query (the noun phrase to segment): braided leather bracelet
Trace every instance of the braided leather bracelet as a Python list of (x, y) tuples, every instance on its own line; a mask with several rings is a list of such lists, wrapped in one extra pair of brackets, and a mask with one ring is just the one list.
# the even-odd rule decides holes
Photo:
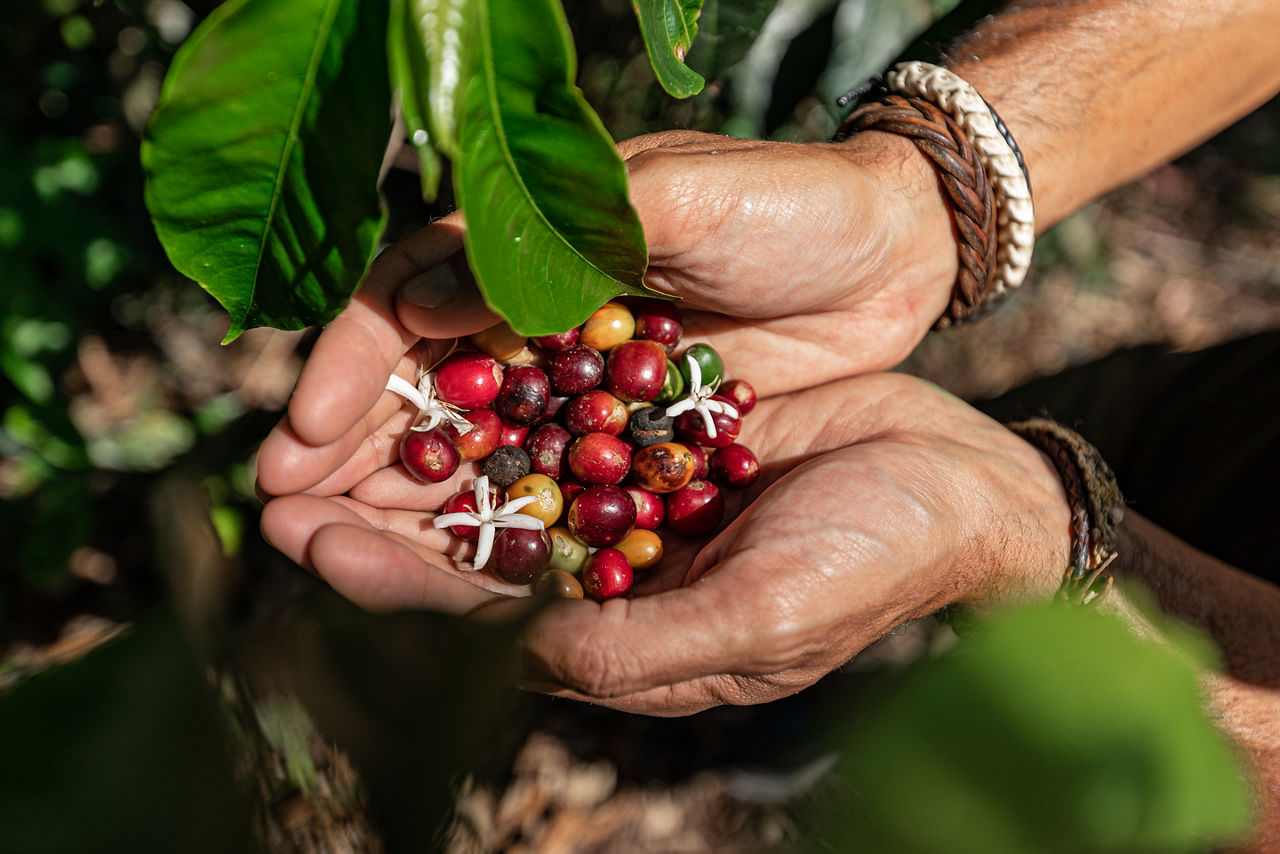
[(858, 107), (840, 126), (834, 139), (840, 141), (857, 132), (871, 130), (884, 131), (908, 137), (931, 162), (938, 174), (955, 223), (960, 265), (950, 304), (934, 328), (944, 328), (971, 317), (986, 295), (996, 259), (997, 239), (993, 191), (977, 151), (970, 143), (965, 131), (941, 108), (923, 99), (887, 94), (879, 101)]
[[(956, 219), (961, 265), (951, 303), (934, 328), (942, 328), (983, 315), (1022, 283), (1029, 269), (1035, 233), (1029, 176), (1020, 151), (998, 114), (973, 87), (947, 69), (920, 61), (896, 64), (882, 79), (874, 79), (838, 100), (840, 106), (869, 91), (879, 101), (860, 107), (841, 124), (835, 139), (843, 139), (857, 130), (883, 130), (907, 136), (920, 145), (920, 122), (908, 125), (881, 115), (902, 105), (894, 98), (901, 97), (910, 105), (932, 104), (944, 111), (962, 131), (963, 145), (976, 151), (982, 177), (991, 185), (995, 207), (994, 257), (981, 271), (972, 264), (973, 244), (953, 193), (945, 186), (947, 168), (926, 152), (944, 180), (944, 188)], [(946, 135), (951, 130), (938, 125), (933, 130)], [(965, 180), (958, 172), (950, 171), (952, 179)], [(986, 223), (986, 212), (972, 219)], [(981, 197), (981, 190), (974, 181), (971, 189)]]
[(1008, 428), (1049, 456), (1060, 476), (1066, 491), (1071, 515), (1069, 563), (1058, 591), (1059, 597), (1075, 604), (1090, 605), (1102, 600), (1113, 583), (1107, 569), (1116, 557), (1114, 545), (1118, 527), (1123, 518), (1124, 501), (1113, 472), (1095, 448), (1077, 433), (1049, 419), (1036, 418), (1007, 424)]

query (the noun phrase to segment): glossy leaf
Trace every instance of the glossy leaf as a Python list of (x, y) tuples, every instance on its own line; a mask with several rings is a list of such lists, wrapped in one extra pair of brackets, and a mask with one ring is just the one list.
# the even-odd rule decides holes
[(690, 50), (687, 60), (690, 66), (705, 77), (718, 78), (743, 58), (759, 35), (766, 19), (780, 0), (704, 0), (697, 39)]
[(857, 840), (859, 851), (955, 854), (995, 851), (1198, 852), (1232, 840), (1248, 827), (1249, 800), (1236, 755), (1205, 713), (1195, 660), (1208, 661), (1207, 645), (1184, 638), (1179, 650), (1138, 639), (1116, 616), (1057, 606), (1015, 611), (975, 625), (951, 654), (916, 667), (895, 683), (879, 686), (855, 716), (844, 714), (839, 724), (840, 782), (816, 816), (812, 849), (831, 850), (821, 840)]
[(427, 121), (429, 110), (421, 82), (428, 79), (428, 62), (426, 53), (414, 26), (411, 0), (390, 0), (390, 13), (387, 37), (387, 47), (392, 84), (398, 91), (401, 112), (409, 138), (418, 155), (423, 198), (427, 201), (435, 200), (442, 171), (441, 159), (434, 145)]
[(648, 293), (641, 282), (647, 261), (642, 227), (627, 198), (625, 169), (607, 133), (574, 84), (575, 59), (564, 15), (556, 0), (473, 0), (478, 23), (477, 41), (462, 95), (459, 125), (461, 160), (455, 164), (455, 189), (468, 224), (466, 239), (469, 260), (487, 302), (523, 335), (553, 334), (578, 324), (610, 297), (625, 293)]
[(704, 0), (632, 0), (651, 64), (660, 83), (669, 94), (682, 99), (699, 93), (705, 84), (703, 77), (687, 66), (684, 62), (698, 32), (698, 20)]
[(325, 321), (339, 310), (365, 270), (384, 222), (375, 185), (389, 130), (386, 48), (387, 0), (229, 0), (212, 14), (175, 56), (141, 152), (148, 177), (146, 199), (156, 230), (174, 266), (208, 290), (232, 315), (228, 341), (252, 325), (298, 328)]
[(415, 102), (413, 109), (425, 123), (434, 146), (456, 160), (459, 156), (457, 129), (458, 99), (466, 73), (467, 51), (475, 44), (477, 19), (471, 8), (475, 0), (395, 0), (403, 3), (405, 18), (404, 36), (406, 57), (416, 80), (405, 92), (414, 94)]

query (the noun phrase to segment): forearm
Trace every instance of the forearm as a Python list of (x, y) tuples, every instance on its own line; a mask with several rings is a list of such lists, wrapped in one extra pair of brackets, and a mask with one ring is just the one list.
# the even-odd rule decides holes
[(1079, 0), (1044, 0), (1014, 4), (987, 20), (951, 50), (946, 64), (983, 94), (1003, 118), (1023, 151), (1032, 181), (1038, 231), (1042, 231), (1096, 197), (1183, 152), (1255, 108), (1280, 89), (1280, 65), (1273, 56), (1280, 31), (1280, 3), (1273, 0)]
[(1223, 729), (1243, 749), (1258, 782), (1259, 825), (1252, 843), (1256, 850), (1273, 850), (1280, 845), (1280, 588), (1242, 572), (1200, 552), (1132, 512), (1121, 527), (1115, 574), (1121, 587), (1133, 582), (1149, 591), (1162, 611), (1197, 626), (1211, 637), (1223, 656), (1223, 673), (1212, 676), (1207, 683), (1209, 704)]

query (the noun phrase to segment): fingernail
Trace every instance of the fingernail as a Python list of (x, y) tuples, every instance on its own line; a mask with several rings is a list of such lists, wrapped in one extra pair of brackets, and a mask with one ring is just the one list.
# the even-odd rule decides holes
[(405, 302), (426, 308), (437, 308), (450, 301), (458, 293), (459, 282), (450, 265), (446, 263), (435, 267), (413, 277), (400, 288), (399, 295)]

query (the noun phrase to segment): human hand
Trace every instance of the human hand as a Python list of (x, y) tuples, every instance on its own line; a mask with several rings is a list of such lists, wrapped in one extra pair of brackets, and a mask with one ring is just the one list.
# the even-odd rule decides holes
[[(764, 464), (760, 483), (734, 499), (730, 524), (708, 544), (674, 540), (659, 566), (642, 577), (629, 600), (554, 602), (541, 612), (524, 639), (537, 688), (636, 712), (683, 715), (719, 703), (755, 703), (787, 695), (810, 684), (901, 623), (953, 602), (977, 602), (1025, 593), (1051, 594), (1066, 563), (1068, 514), (1059, 476), (1045, 457), (1004, 428), (934, 386), (902, 375), (886, 374), (860, 377), (763, 401), (744, 424), (744, 440), (756, 448)], [(431, 528), (427, 511), (458, 486), (414, 486), (392, 468), (368, 472), (347, 497), (291, 496), (272, 501), (263, 513), (264, 533), (289, 556), (313, 568), (354, 601), (373, 608), (423, 607), (496, 616), (525, 606), (483, 572), (462, 576), (442, 554), (449, 537)]]
[[(678, 132), (639, 137), (619, 145), (630, 172), (631, 196), (644, 224), (651, 255), (650, 281), (657, 289), (683, 297), (687, 342), (707, 341), (717, 348), (736, 374), (767, 396), (894, 364), (908, 354), (946, 305), (957, 262), (948, 218), (928, 166), (904, 139), (871, 132), (839, 144), (784, 144)], [(498, 322), (477, 293), (462, 256), (462, 222), (452, 215), (393, 245), (377, 259), (351, 304), (320, 335), (290, 402), (288, 419), (266, 444), (260, 457), (260, 484), (271, 495), (312, 488), (349, 457), (400, 403), (383, 390), (387, 374), (406, 367), (405, 354), (418, 344), (470, 334)]]

